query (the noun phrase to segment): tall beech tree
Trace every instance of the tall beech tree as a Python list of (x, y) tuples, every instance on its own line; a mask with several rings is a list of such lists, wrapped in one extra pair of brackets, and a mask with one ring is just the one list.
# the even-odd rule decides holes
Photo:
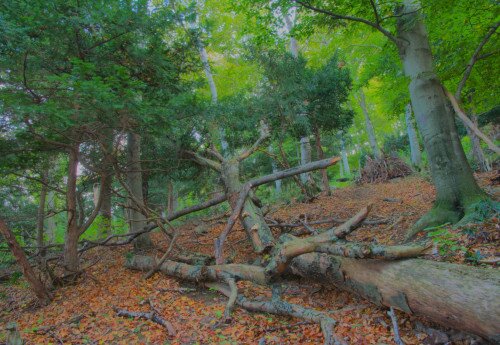
[(463, 150), (454, 122), (454, 117), (441, 83), (434, 70), (432, 54), (420, 3), (413, 0), (406, 0), (399, 6), (380, 4), (373, 2), (365, 4), (342, 2), (329, 5), (319, 1), (295, 1), (282, 1), (278, 5), (284, 7), (298, 6), (301, 10), (312, 15), (312, 19), (325, 26), (338, 21), (364, 24), (378, 31), (394, 44), (398, 51), (405, 75), (410, 79), (409, 92), (418, 127), (423, 139), (437, 196), (433, 208), (419, 220), (408, 234), (408, 239), (424, 228), (449, 222), (455, 223), (461, 220), (465, 222), (474, 218), (480, 203), (489, 200), (476, 182)]

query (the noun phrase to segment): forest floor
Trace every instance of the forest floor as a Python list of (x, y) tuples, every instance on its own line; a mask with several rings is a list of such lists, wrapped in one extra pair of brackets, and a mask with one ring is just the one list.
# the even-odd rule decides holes
[[(48, 307), (38, 307), (22, 279), (16, 284), (0, 284), (0, 328), (4, 329), (7, 322), (16, 321), (26, 344), (256, 344), (264, 338), (266, 344), (322, 344), (322, 334), (319, 326), (295, 319), (260, 313), (251, 313), (237, 307), (233, 313), (233, 321), (228, 324), (221, 323), (226, 302), (226, 298), (213, 291), (185, 283), (158, 273), (146, 281), (142, 279), (143, 273), (126, 269), (124, 265), (130, 247), (112, 248), (107, 247), (94, 249), (85, 253), (83, 266), (89, 266), (77, 284), (60, 288), (55, 291), (55, 299)], [(332, 196), (322, 196), (309, 203), (292, 203), (278, 207), (267, 216), (287, 223), (306, 218), (310, 221), (333, 217), (346, 219), (371, 202), (374, 206), (368, 219), (388, 219), (388, 224), (363, 226), (352, 234), (350, 239), (368, 242), (375, 241), (382, 244), (391, 244), (401, 241), (407, 229), (430, 208), (434, 198), (434, 190), (430, 183), (419, 177), (410, 177), (384, 183), (348, 187), (333, 191)], [(287, 286), (283, 294), (287, 301), (327, 312), (338, 321), (335, 332), (351, 344), (394, 344), (393, 330), (386, 309), (375, 306), (347, 292), (304, 281), (296, 281)], [(428, 254), (429, 259), (450, 261), (468, 264), (480, 264), (499, 254), (499, 220), (494, 220), (463, 229), (441, 228), (435, 239), (441, 248)], [(189, 222), (181, 226), (181, 235), (178, 241), (183, 247), (212, 255), (214, 239), (224, 227), (225, 219), (211, 221), (204, 234), (199, 232), (199, 222)], [(430, 323), (397, 311), (401, 337), (406, 344), (433, 344), (429, 331)], [(227, 240), (227, 255), (235, 262), (251, 262), (255, 259), (242, 228), (237, 225)], [(150, 302), (173, 326), (177, 335), (171, 337), (162, 326), (147, 320), (140, 320), (117, 316), (113, 307), (136, 311), (150, 311)], [(246, 282), (239, 282), (241, 293), (253, 298), (270, 298), (270, 290)], [(498, 186), (492, 186), (492, 180), (498, 175), (492, 173), (479, 176), (480, 183), (489, 192), (498, 194)], [(159, 248), (165, 250), (167, 243), (162, 235), (156, 232), (153, 237)], [(161, 256), (160, 249), (154, 255)], [(457, 340), (454, 344), (466, 344)], [(0, 335), (1, 344), (5, 335)], [(489, 263), (482, 266), (493, 267)]]

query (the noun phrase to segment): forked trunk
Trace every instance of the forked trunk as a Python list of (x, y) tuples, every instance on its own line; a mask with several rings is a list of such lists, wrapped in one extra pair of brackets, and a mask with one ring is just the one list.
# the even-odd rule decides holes
[[(274, 239), (271, 231), (265, 220), (261, 210), (254, 202), (250, 196), (245, 202), (242, 211), (240, 215), (240, 219), (256, 253), (262, 253), (274, 244)], [(235, 208), (240, 194), (243, 189), (243, 185), (240, 180), (239, 165), (238, 161), (235, 158), (225, 160), (222, 164), (222, 169), (221, 173), (225, 188), (227, 198), (230, 204), (231, 208)]]
[(441, 84), (434, 71), (433, 62), (428, 36), (419, 10), (421, 7), (419, 2), (414, 0), (405, 0), (402, 11), (406, 14), (399, 17), (398, 24), (399, 51), (405, 73), (410, 79), (409, 91), (418, 127), (423, 139), (428, 158), (431, 173), (436, 190), (436, 199), (433, 210), (418, 221), (409, 237), (419, 230), (429, 226), (441, 224), (448, 222), (456, 223), (475, 206), (477, 202), (487, 198), (484, 192), (478, 187), (466, 158), (455, 126), (453, 114)]

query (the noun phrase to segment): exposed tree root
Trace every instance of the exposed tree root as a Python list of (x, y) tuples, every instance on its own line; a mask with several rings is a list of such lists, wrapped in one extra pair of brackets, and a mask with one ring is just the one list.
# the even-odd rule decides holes
[(483, 221), (500, 213), (500, 203), (486, 198), (469, 204), (464, 210), (457, 209), (456, 207), (437, 204), (431, 210), (418, 220), (405, 236), (405, 241), (408, 242), (416, 235), (427, 228), (442, 225), (447, 223), (454, 224), (457, 226), (463, 226), (470, 223)]
[(427, 213), (419, 219), (405, 235), (405, 242), (409, 241), (419, 233), (425, 229), (431, 227), (442, 225), (448, 223), (456, 223), (462, 218), (462, 213), (454, 208), (450, 209), (438, 206), (436, 206)]
[[(346, 344), (343, 340), (337, 337), (334, 332), (334, 327), (337, 322), (325, 313), (303, 307), (299, 305), (289, 303), (280, 299), (273, 298), (272, 300), (262, 301), (250, 300), (238, 294), (234, 302), (241, 307), (250, 311), (270, 313), (271, 314), (296, 317), (316, 322), (320, 324), (324, 338), (324, 344), (333, 345)], [(206, 285), (217, 290), (228, 297), (234, 296), (233, 291), (223, 284), (219, 283), (207, 283)]]

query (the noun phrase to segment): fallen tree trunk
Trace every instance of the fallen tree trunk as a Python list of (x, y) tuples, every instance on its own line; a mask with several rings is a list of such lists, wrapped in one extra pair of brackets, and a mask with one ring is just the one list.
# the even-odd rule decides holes
[[(422, 316), (442, 325), (476, 334), (494, 342), (500, 341), (500, 299), (500, 272), (495, 269), (486, 269), (421, 259), (409, 259), (393, 261), (370, 259), (355, 259), (316, 253), (309, 253), (293, 258), (290, 269), (296, 275), (328, 285), (332, 284), (337, 287), (356, 294), (379, 306), (393, 307), (409, 314)], [(220, 281), (228, 271), (240, 280), (248, 280), (261, 284), (267, 284), (264, 269), (256, 266), (235, 264), (200, 267), (167, 261), (160, 267), (160, 271), (168, 275), (196, 282), (205, 281)], [(126, 264), (128, 268), (146, 271), (157, 265), (155, 258), (144, 256), (136, 256)]]
[(346, 241), (345, 237), (361, 225), (368, 215), (371, 206), (367, 206), (343, 224), (316, 235), (304, 238), (300, 238), (287, 234), (282, 235), (272, 251), (266, 267), (242, 264), (193, 265), (167, 260), (159, 266), (155, 257), (135, 256), (125, 265), (129, 268), (148, 271), (156, 267), (166, 275), (198, 283), (228, 283), (233, 301), (227, 304), (229, 311), (235, 303), (234, 294), (238, 295), (235, 283), (241, 279), (262, 285), (273, 286), (282, 281), (284, 272), (290, 272), (308, 279), (318, 281), (324, 284), (331, 284), (359, 295), (378, 305), (393, 307), (409, 313), (426, 317), (445, 326), (464, 330), (484, 337), (492, 341), (500, 341), (500, 326), (497, 321), (500, 317), (500, 272), (494, 269), (484, 269), (454, 264), (425, 260), (409, 259), (423, 254), (428, 247), (415, 245), (405, 245), (387, 246)]
[(500, 342), (500, 298), (500, 272), (495, 269), (486, 269), (448, 263), (419, 259), (392, 261), (365, 259), (355, 259), (316, 253), (308, 253), (294, 259), (291, 266), (292, 272), (305, 278), (317, 280), (325, 284), (331, 284), (359, 295), (378, 305), (391, 306), (408, 313), (423, 316), (444, 326), (466, 331), (482, 336), (491, 341)]

